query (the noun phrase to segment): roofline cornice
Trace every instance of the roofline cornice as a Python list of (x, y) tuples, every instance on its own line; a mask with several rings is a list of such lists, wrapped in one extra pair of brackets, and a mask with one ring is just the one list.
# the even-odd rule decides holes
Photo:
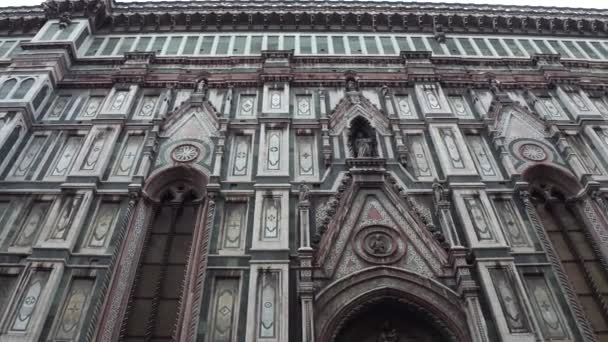
[(355, 31), (433, 32), (437, 34), (462, 33), (531, 34), (585, 36), (608, 36), (608, 9), (560, 8), (552, 7), (432, 3), (338, 0), (315, 1), (231, 0), (137, 2), (128, 3), (111, 0), (47, 0), (39, 6), (7, 7), (0, 9), (0, 32), (23, 34), (44, 24), (46, 20), (68, 14), (73, 18), (84, 17), (91, 19), (95, 30), (106, 33), (112, 32), (203, 31), (223, 31), (268, 30)]

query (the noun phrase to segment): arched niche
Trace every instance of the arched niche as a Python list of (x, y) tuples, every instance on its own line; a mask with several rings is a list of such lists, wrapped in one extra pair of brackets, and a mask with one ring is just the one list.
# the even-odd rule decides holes
[(12, 98), (15, 99), (23, 99), (35, 83), (35, 79), (31, 78), (27, 78), (27, 79), (21, 81), (21, 82), (15, 92), (13, 93)]
[(373, 158), (379, 156), (377, 135), (375, 130), (369, 122), (368, 120), (361, 116), (357, 116), (352, 119), (348, 127), (348, 142), (352, 157), (357, 158)]
[(5, 99), (7, 98), (9, 94), (10, 94), (17, 83), (17, 79), (12, 78), (4, 82), (0, 88), (0, 100)]
[[(392, 329), (404, 339), (407, 335), (419, 335), (427, 338), (439, 338), (438, 342), (465, 342), (470, 341), (464, 304), (456, 293), (436, 281), (396, 267), (379, 266), (370, 268), (354, 273), (331, 284), (319, 293), (315, 299), (315, 328), (319, 342), (342, 342), (354, 333), (352, 329), (359, 329), (358, 326), (367, 320), (373, 326), (369, 326), (370, 332), (360, 332), (373, 342), (379, 341), (381, 337), (391, 336)], [(389, 326), (385, 328), (382, 314), (374, 318), (367, 316), (383, 310), (392, 311), (403, 314), (402, 319), (387, 320)], [(397, 325), (417, 324), (424, 329), (400, 329)]]
[(552, 166), (546, 165), (536, 165), (524, 170), (523, 177), (529, 184), (528, 210), (540, 239), (565, 292), (566, 298), (583, 335), (594, 335), (600, 341), (608, 340), (608, 309), (606, 305), (608, 296), (608, 273), (606, 269), (606, 251), (601, 242), (602, 238), (601, 234), (607, 229), (606, 223), (596, 211), (595, 204), (581, 192), (582, 187), (572, 175)]
[(206, 174), (197, 168), (183, 164), (158, 171), (149, 178), (142, 191), (143, 195), (134, 208), (122, 242), (111, 282), (98, 328), (96, 340), (107, 341), (121, 340), (128, 341), (151, 340), (158, 341), (191, 340), (195, 333), (202, 296), (207, 252), (208, 225), (212, 218), (215, 205), (206, 192), (208, 181)]

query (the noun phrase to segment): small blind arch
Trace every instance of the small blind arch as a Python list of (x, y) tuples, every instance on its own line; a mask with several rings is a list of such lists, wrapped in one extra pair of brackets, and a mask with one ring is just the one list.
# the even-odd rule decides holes
[(32, 87), (34, 85), (35, 81), (32, 77), (27, 79), (23, 80), (19, 85), (17, 89), (13, 95), (12, 98), (17, 99), (23, 99)]

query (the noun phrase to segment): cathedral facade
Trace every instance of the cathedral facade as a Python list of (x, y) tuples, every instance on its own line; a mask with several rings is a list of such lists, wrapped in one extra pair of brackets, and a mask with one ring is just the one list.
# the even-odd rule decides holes
[(40, 6), (0, 8), (0, 342), (72, 341), (313, 342), (608, 342), (608, 10), (360, 1), (208, 0), (123, 3), (110, 0), (45, 0)]

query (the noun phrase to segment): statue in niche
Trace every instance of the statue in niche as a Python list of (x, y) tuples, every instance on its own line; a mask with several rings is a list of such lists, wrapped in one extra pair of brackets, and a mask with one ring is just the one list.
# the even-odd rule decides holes
[(346, 90), (347, 92), (351, 92), (358, 91), (358, 86), (357, 81), (353, 78), (348, 78), (346, 81)]
[(363, 132), (359, 132), (356, 137), (355, 142), (356, 154), (358, 158), (371, 157), (371, 139), (364, 136)]
[(203, 79), (197, 83), (195, 90), (196, 93), (205, 93), (207, 89), (207, 81), (204, 79)]
[(300, 203), (307, 202), (309, 199), (310, 192), (310, 188), (309, 186), (305, 184), (301, 184), (300, 186), (299, 193), (299, 201)]
[(382, 329), (378, 336), (378, 337), (375, 342), (397, 342), (399, 338), (396, 329), (391, 327), (390, 323), (388, 321), (383, 323)]
[(361, 117), (357, 117), (351, 123), (350, 146), (355, 158), (364, 158), (377, 157), (376, 147), (377, 145), (375, 137), (375, 131), (367, 121)]

